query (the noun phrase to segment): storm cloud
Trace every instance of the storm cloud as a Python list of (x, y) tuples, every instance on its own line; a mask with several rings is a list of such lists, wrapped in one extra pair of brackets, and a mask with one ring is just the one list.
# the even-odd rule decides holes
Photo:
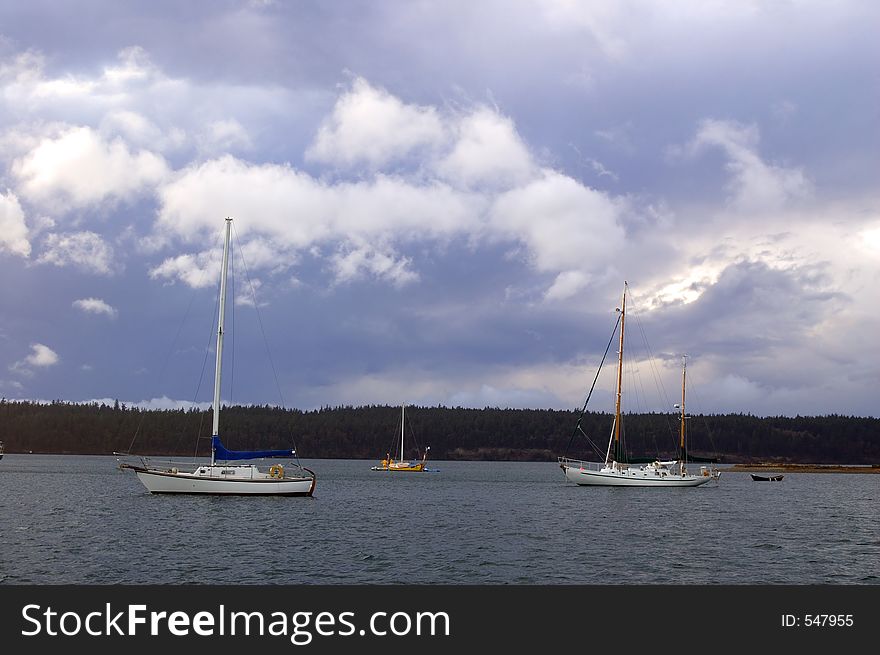
[[(85, 11), (42, 1), (5, 3), (0, 12), (0, 270), (3, 274), (0, 355), (6, 362), (0, 388), (10, 397), (201, 402), (207, 397), (197, 378), (211, 336), (222, 219), (233, 216), (237, 247), (235, 387), (223, 391), (227, 400), (309, 407), (338, 404), (391, 403), (573, 408), (580, 405), (609, 337), (625, 279), (660, 375), (673, 388), (683, 353), (702, 388), (702, 410), (781, 414), (839, 413), (876, 416), (877, 360), (880, 207), (876, 182), (880, 153), (873, 87), (880, 12), (872, 3), (604, 2), (354, 3), (229, 2), (191, 5), (169, 2), (133, 5), (94, 0)], [(259, 342), (265, 332), (281, 389), (277, 389)], [(666, 409), (659, 395), (646, 409)]]

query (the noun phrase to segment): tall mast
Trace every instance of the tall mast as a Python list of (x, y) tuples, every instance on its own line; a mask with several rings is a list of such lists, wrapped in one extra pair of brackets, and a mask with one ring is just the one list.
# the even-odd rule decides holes
[(627, 283), (625, 280), (620, 311), (621, 315), (618, 360), (617, 384), (614, 429), (614, 461), (617, 461), (617, 457), (619, 452), (621, 415), (622, 377), (623, 364), (624, 334), (626, 307), (626, 297)]
[[(220, 396), (221, 384), (222, 352), (223, 342), (227, 278), (230, 237), (232, 218), (226, 218), (225, 239), (221, 273), (219, 313), (217, 339), (213, 407), (213, 423), (212, 432), (213, 436), (219, 436)], [(211, 466), (215, 464), (215, 455), (214, 450), (212, 446), (211, 455)]]
[(405, 404), (403, 404), (401, 408), (401, 432), (400, 461), (402, 462), (404, 459), (404, 440), (405, 408)]
[(682, 355), (682, 379), (681, 402), (680, 435), (680, 447), (679, 456), (681, 460), (680, 465), (682, 475), (685, 475), (685, 465), (684, 461), (685, 453), (685, 423), (686, 419), (685, 400), (686, 378), (686, 363), (687, 355)]

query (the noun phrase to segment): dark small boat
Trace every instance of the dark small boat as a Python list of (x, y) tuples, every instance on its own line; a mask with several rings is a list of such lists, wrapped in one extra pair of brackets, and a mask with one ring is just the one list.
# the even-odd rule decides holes
[(771, 476), (762, 476), (752, 473), (751, 476), (754, 481), (780, 481), (784, 478), (783, 474)]

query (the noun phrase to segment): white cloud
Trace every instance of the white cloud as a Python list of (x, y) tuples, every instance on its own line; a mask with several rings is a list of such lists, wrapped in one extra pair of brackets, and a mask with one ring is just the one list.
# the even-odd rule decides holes
[(45, 345), (40, 343), (35, 343), (31, 345), (31, 354), (23, 359), (16, 362), (9, 367), (10, 371), (28, 376), (33, 374), (32, 368), (48, 368), (58, 363), (60, 358), (52, 349)]
[(279, 274), (285, 272), (299, 261), (299, 255), (295, 250), (284, 246), (276, 240), (272, 240), (255, 236), (251, 236), (247, 241), (233, 248), (233, 255), (236, 259), (234, 265), (239, 266), (250, 276), (251, 271), (267, 270), (274, 274)]
[[(549, 407), (569, 409), (581, 406), (592, 371), (580, 364), (539, 364), (518, 366), (485, 366), (477, 368), (464, 364), (449, 370), (410, 367), (385, 369), (381, 372), (360, 374), (342, 378), (330, 385), (303, 390), (301, 400), (306, 406), (317, 407), (329, 404), (406, 402), (410, 404), (479, 407)], [(608, 409), (598, 404), (598, 396), (609, 399), (612, 395), (597, 388), (596, 399), (598, 409)]]
[(106, 140), (110, 140), (115, 136), (121, 137), (128, 143), (160, 152), (179, 149), (186, 144), (187, 137), (185, 131), (179, 127), (169, 127), (162, 129), (141, 113), (126, 109), (109, 111), (100, 121), (100, 132)]
[(166, 259), (158, 266), (150, 270), (149, 274), (152, 279), (163, 278), (169, 280), (179, 280), (193, 288), (203, 288), (215, 285), (220, 275), (221, 262), (208, 250), (195, 255), (186, 254)]
[(858, 238), (858, 243), (864, 248), (872, 252), (876, 255), (880, 257), (880, 223), (875, 223), (875, 225), (866, 228), (859, 233)]
[(172, 399), (165, 396), (154, 398), (137, 402), (126, 403), (129, 406), (136, 406), (148, 410), (171, 410), (182, 409), (186, 410), (195, 409), (205, 411), (212, 408), (212, 403), (208, 402), (196, 402)]
[(544, 295), (547, 300), (564, 300), (573, 296), (586, 287), (590, 280), (589, 276), (581, 271), (564, 271), (558, 275), (551, 286)]
[(395, 286), (400, 287), (418, 280), (418, 274), (410, 270), (411, 259), (397, 256), (391, 249), (384, 252), (366, 245), (360, 245), (353, 247), (345, 247), (331, 258), (337, 282), (348, 282), (361, 277), (364, 273), (368, 273), (379, 279), (385, 279), (389, 281)]
[(194, 402), (190, 401), (173, 399), (166, 396), (162, 396), (140, 401), (119, 401), (118, 399), (110, 398), (91, 399), (86, 401), (82, 401), (82, 404), (101, 404), (112, 407), (118, 402), (121, 405), (128, 407), (137, 407), (146, 410), (188, 410), (192, 409), (204, 411), (208, 410), (212, 408), (212, 403), (208, 402)]
[[(116, 64), (104, 67), (100, 74), (91, 76), (69, 74), (53, 77), (47, 74), (46, 57), (36, 50), (20, 54), (6, 64), (0, 63), (0, 101), (4, 101), (9, 125), (17, 118), (24, 125), (32, 124), (36, 120), (97, 125), (107, 120), (107, 128), (122, 128), (127, 136), (143, 135), (143, 130), (152, 130), (154, 121), (163, 124), (164, 132), (169, 133), (173, 128), (165, 123), (165, 117), (179, 112), (183, 106), (192, 113), (189, 83), (167, 78), (150, 61), (146, 52), (140, 48), (135, 47), (120, 50)], [(140, 115), (147, 106), (153, 117), (152, 121)]]
[(87, 313), (98, 314), (103, 314), (113, 318), (117, 317), (118, 311), (101, 299), (90, 297), (76, 300), (71, 304), (76, 308)]
[(19, 54), (7, 63), (0, 65), (0, 82), (2, 82), (2, 96), (12, 111), (20, 111), (24, 114), (31, 113), (51, 103), (66, 102), (76, 98), (85, 98), (96, 89), (95, 81), (78, 79), (72, 76), (54, 79), (46, 79), (44, 75), (45, 58), (40, 52), (29, 51)]
[(603, 55), (612, 60), (622, 59), (629, 53), (629, 46), (623, 35), (631, 19), (628, 12), (613, 3), (580, 2), (576, 0), (547, 0), (536, 3), (551, 27), (565, 31), (575, 30), (587, 33), (592, 39)]
[(444, 140), (444, 128), (435, 108), (405, 104), (385, 90), (373, 87), (364, 78), (356, 78), (350, 90), (339, 98), (330, 117), (324, 120), (319, 129), (314, 141), (305, 154), (309, 160), (345, 167), (363, 163), (376, 167), (405, 156), (417, 149), (437, 145)]
[(6, 194), (0, 193), (0, 252), (4, 251), (27, 258), (31, 251), (31, 245), (28, 239), (28, 229), (24, 219), (24, 213), (15, 194), (8, 190)]
[(444, 238), (464, 232), (479, 233), (488, 200), (483, 194), (460, 191), (440, 181), (414, 179), (380, 175), (368, 182), (339, 184), (329, 189), (331, 204), (328, 208), (329, 219), (334, 229), (334, 236), (355, 235), (365, 239), (373, 239), (378, 235), (411, 239)]
[(328, 209), (330, 197), (326, 186), (310, 177), (287, 166), (270, 164), (252, 165), (229, 156), (186, 168), (160, 189), (161, 204), (156, 231), (189, 241), (206, 239), (206, 235), (216, 235), (225, 216), (236, 218), (236, 231), (243, 238), (254, 231), (278, 237), (282, 243), (295, 247), (306, 247), (330, 234)]
[(559, 399), (546, 389), (497, 388), (487, 384), (481, 384), (478, 389), (456, 392), (450, 396), (448, 402), (449, 406), (456, 407), (484, 408), (488, 407), (509, 408), (525, 408), (544, 407), (558, 405)]
[[(296, 250), (307, 251), (316, 245), (329, 244), (334, 255), (334, 268), (341, 273), (340, 279), (352, 279), (354, 271), (371, 273), (398, 283), (412, 278), (402, 261), (393, 254), (389, 259), (386, 246), (371, 255), (363, 251), (363, 244), (405, 239), (447, 238), (469, 229), (479, 230), (481, 209), (485, 202), (480, 196), (461, 192), (439, 182), (410, 181), (404, 178), (379, 175), (369, 181), (328, 185), (290, 167), (274, 165), (255, 166), (227, 156), (188, 169), (161, 189), (162, 206), (156, 231), (167, 237), (172, 235), (188, 242), (218, 234), (223, 216), (234, 216), (237, 233), (243, 242), (247, 264), (252, 270), (264, 267), (279, 270), (296, 263)], [(192, 268), (185, 259), (177, 263)]]
[[(425, 177), (426, 169), (407, 176), (375, 173), (364, 181), (328, 183), (288, 166), (271, 164), (255, 165), (227, 156), (189, 167), (160, 188), (161, 207), (155, 234), (166, 240), (172, 236), (187, 242), (217, 234), (223, 216), (234, 215), (241, 240), (261, 238), (272, 244), (266, 251), (291, 253), (321, 245), (323, 251), (332, 253), (330, 262), (337, 284), (368, 274), (400, 286), (419, 279), (415, 261), (399, 252), (402, 244), (464, 235), (471, 239), (512, 240), (523, 243), (529, 251), (529, 262), (544, 273), (581, 272), (560, 277), (551, 297), (577, 292), (573, 282), (606, 265), (610, 250), (622, 243), (623, 231), (616, 223), (626, 208), (626, 202), (589, 188), (560, 173), (535, 168), (527, 148), (517, 136), (511, 121), (483, 108), (462, 122), (461, 138), (443, 159), (434, 161), (447, 179)], [(156, 275), (170, 276), (172, 268), (191, 284), (195, 276), (179, 273), (192, 270), (192, 260), (182, 256), (153, 271)]]
[(486, 185), (501, 187), (512, 187), (528, 181), (536, 172), (530, 153), (516, 132), (513, 121), (484, 106), (465, 116), (454, 127), (456, 134), (453, 150), (435, 165), (441, 176), (455, 183), (468, 187)]
[[(0, 59), (0, 104), (4, 111), (4, 123), (13, 135), (1, 135), (0, 139), (20, 142), (15, 152), (26, 152), (39, 145), (39, 139), (58, 138), (58, 124), (66, 131), (78, 128), (94, 129), (105, 142), (91, 149), (107, 151), (101, 154), (92, 152), (89, 165), (99, 166), (97, 159), (126, 160), (134, 167), (138, 183), (153, 184), (157, 169), (166, 165), (155, 153), (172, 153), (177, 157), (194, 155), (209, 156), (232, 150), (253, 149), (252, 134), (255, 127), (269, 133), (268, 124), (294, 120), (310, 109), (324, 93), (274, 84), (240, 85), (213, 81), (204, 85), (188, 77), (171, 78), (151, 62), (147, 52), (137, 46), (120, 51), (116, 62), (104, 67), (98, 74), (50, 74), (45, 57), (39, 52), (24, 53), (5, 63)], [(107, 196), (129, 198), (133, 189), (120, 187), (120, 180), (110, 179), (112, 191)], [(22, 151), (23, 141), (36, 135), (37, 143)], [(121, 143), (129, 152), (119, 152)], [(80, 179), (75, 187), (80, 188), (85, 182)]]
[(728, 189), (732, 192), (731, 201), (736, 208), (743, 210), (774, 209), (783, 207), (792, 201), (809, 197), (812, 191), (812, 185), (801, 168), (789, 168), (766, 163), (758, 154), (759, 132), (756, 125), (745, 125), (732, 121), (706, 119), (700, 123), (697, 133), (686, 149), (693, 156), (708, 147), (719, 147), (727, 157), (726, 168), (731, 176)]
[(246, 130), (237, 120), (230, 118), (209, 122), (198, 137), (199, 147), (202, 152), (210, 154), (220, 154), (235, 151), (249, 150), (253, 148), (253, 143)]
[(24, 386), (21, 382), (14, 380), (0, 380), (0, 389), (11, 389), (15, 392), (20, 392), (24, 390)]
[(512, 120), (487, 107), (478, 107), (466, 112), (444, 115), (433, 107), (406, 104), (383, 89), (377, 89), (362, 78), (356, 78), (351, 89), (338, 99), (331, 116), (325, 119), (306, 155), (312, 161), (348, 167), (364, 163), (375, 170), (418, 151), (422, 162), (448, 181), (466, 187), (484, 184), (510, 186), (528, 179), (535, 170), (529, 150), (517, 134)]
[(12, 170), (19, 183), (20, 193), (30, 201), (61, 211), (98, 204), (107, 200), (127, 200), (151, 189), (168, 175), (168, 168), (163, 158), (148, 151), (131, 152), (126, 144), (118, 138), (106, 143), (97, 132), (88, 127), (71, 127), (55, 138), (44, 138), (35, 148), (13, 163)]
[[(491, 210), (491, 225), (499, 234), (522, 241), (528, 248), (531, 262), (538, 271), (556, 273), (568, 271), (588, 272), (604, 269), (624, 242), (624, 231), (617, 222), (625, 209), (625, 203), (606, 194), (584, 186), (571, 178), (552, 171), (545, 171), (542, 177), (525, 186), (500, 195)], [(570, 276), (559, 281), (569, 289), (578, 276)]]
[(153, 65), (146, 51), (137, 45), (122, 49), (118, 54), (118, 64), (105, 67), (103, 74), (104, 80), (111, 85), (121, 85), (133, 82), (141, 82), (160, 75), (157, 68)]
[(51, 234), (46, 237), (44, 244), (44, 249), (37, 259), (37, 263), (50, 264), (60, 267), (73, 266), (87, 272), (105, 275), (113, 274), (118, 266), (114, 262), (112, 248), (95, 232), (86, 231), (77, 233), (57, 234)]
[(252, 307), (256, 306), (263, 307), (268, 305), (269, 303), (260, 297), (259, 291), (263, 285), (262, 281), (258, 278), (252, 278), (239, 285), (239, 291), (234, 300), (235, 304), (241, 306), (248, 306)]

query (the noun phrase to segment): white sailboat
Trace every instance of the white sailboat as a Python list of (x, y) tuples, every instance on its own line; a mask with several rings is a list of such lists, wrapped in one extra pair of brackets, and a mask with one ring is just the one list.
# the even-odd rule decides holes
[(406, 460), (404, 447), (405, 435), (405, 405), (401, 405), (401, 429), (399, 437), (399, 457), (396, 461), (389, 452), (379, 465), (371, 467), (371, 470), (377, 471), (398, 472), (421, 472), (426, 471), (426, 459), (430, 446), (426, 447), (420, 460)]
[(619, 315), (619, 342), (615, 413), (611, 436), (604, 462), (590, 462), (562, 457), (558, 460), (567, 480), (582, 486), (696, 487), (718, 478), (718, 474), (708, 467), (701, 467), (699, 475), (688, 474), (686, 463), (685, 426), (685, 391), (686, 367), (683, 368), (679, 459), (666, 461), (657, 459), (640, 466), (631, 464), (623, 450), (621, 439), (621, 411), (625, 324), (626, 316), (627, 285), (625, 282)]
[(138, 478), (151, 493), (186, 494), (312, 496), (316, 483), (316, 474), (298, 463), (289, 467), (295, 471), (285, 470), (284, 464), (274, 464), (263, 470), (252, 464), (228, 464), (232, 461), (262, 458), (296, 458), (296, 450), (233, 451), (226, 449), (220, 438), (220, 396), (227, 279), (231, 226), (232, 220), (227, 217), (221, 275), (213, 402), (213, 421), (210, 463), (201, 465), (176, 465), (172, 462), (154, 465), (142, 457), (140, 464), (120, 463), (119, 468), (133, 470)]

